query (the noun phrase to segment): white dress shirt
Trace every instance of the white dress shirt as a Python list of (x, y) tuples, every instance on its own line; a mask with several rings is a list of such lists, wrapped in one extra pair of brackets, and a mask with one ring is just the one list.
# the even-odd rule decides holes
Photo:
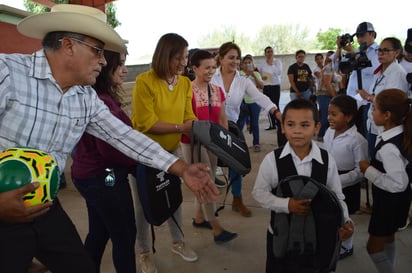
[(210, 82), (222, 88), (226, 97), (225, 106), (226, 115), (228, 119), (232, 121), (237, 122), (240, 112), (240, 106), (245, 94), (246, 94), (265, 111), (268, 112), (272, 108), (278, 108), (268, 97), (259, 91), (254, 83), (247, 77), (240, 75), (239, 71), (236, 71), (236, 74), (230, 86), (229, 90), (225, 90), (225, 89), (220, 69), (217, 69)]
[[(368, 167), (364, 175), (370, 181), (376, 186), (383, 190), (393, 193), (402, 192), (405, 190), (409, 183), (408, 176), (406, 172), (406, 167), (409, 161), (404, 157), (403, 157), (398, 147), (391, 143), (387, 143), (378, 150), (376, 154), (376, 159), (382, 162), (386, 173), (381, 172), (372, 166)], [(403, 126), (399, 125), (389, 130), (383, 132), (377, 137), (376, 144), (378, 144), (381, 140), (385, 141), (403, 132)]]
[[(273, 151), (265, 156), (260, 166), (252, 193), (254, 198), (263, 208), (267, 208), (278, 213), (290, 213), (288, 208), (289, 198), (276, 197), (271, 191), (278, 186), (279, 181), (275, 155)], [(320, 149), (313, 140), (312, 142), (312, 148), (309, 154), (302, 160), (297, 156), (287, 141), (280, 156), (280, 159), (290, 154), (292, 158), (298, 174), (299, 175), (311, 176), (312, 168), (312, 158), (323, 164)], [(340, 180), (335, 161), (329, 152), (329, 162), (328, 166), (326, 187), (335, 193), (341, 204), (345, 221), (349, 220), (348, 212), (342, 191)]]
[(357, 128), (354, 124), (352, 127), (336, 137), (334, 137), (335, 133), (335, 129), (328, 128), (324, 136), (323, 142), (319, 145), (328, 151), (334, 157), (338, 170), (343, 171), (350, 171), (340, 175), (341, 184), (343, 188), (356, 184), (359, 180), (363, 178), (363, 175), (359, 168), (359, 162), (363, 160), (368, 160), (368, 144), (366, 139), (357, 131)]

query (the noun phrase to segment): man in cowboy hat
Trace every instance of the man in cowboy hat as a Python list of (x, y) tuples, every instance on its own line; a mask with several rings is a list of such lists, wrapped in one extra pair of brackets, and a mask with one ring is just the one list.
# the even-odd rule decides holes
[[(0, 151), (10, 147), (24, 146), (43, 150), (53, 155), (62, 171), (67, 158), (84, 132), (91, 134), (109, 143), (127, 155), (147, 165), (170, 172), (181, 177), (202, 203), (216, 199), (218, 191), (208, 174), (207, 166), (202, 164), (188, 164), (162, 149), (160, 145), (124, 124), (112, 115), (103, 102), (98, 99), (95, 91), (91, 88), (106, 62), (103, 53), (105, 49), (124, 53), (126, 49), (123, 39), (111, 28), (106, 24), (106, 17), (102, 11), (86, 6), (62, 4), (53, 6), (51, 12), (27, 17), (20, 22), (17, 27), (20, 33), (30, 37), (42, 39), (43, 48), (31, 55), (15, 54), (0, 54)], [(23, 195), (34, 190), (39, 184), (33, 183), (16, 190), (0, 193), (0, 267), (2, 272), (26, 272), (34, 256), (54, 273), (94, 273), (95, 269), (90, 258), (83, 248), (82, 242), (73, 224), (56, 199), (51, 203), (29, 207), (23, 204)], [(175, 124), (170, 124), (170, 128), (178, 128)]]

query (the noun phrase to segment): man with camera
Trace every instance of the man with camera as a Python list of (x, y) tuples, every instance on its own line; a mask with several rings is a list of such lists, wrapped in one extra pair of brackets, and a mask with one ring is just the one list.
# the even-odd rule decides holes
[[(347, 94), (355, 98), (357, 101), (360, 114), (362, 114), (356, 124), (358, 128), (366, 138), (366, 127), (367, 113), (371, 102), (364, 99), (358, 94), (358, 89), (369, 90), (373, 82), (374, 74), (375, 69), (380, 65), (377, 52), (378, 45), (375, 41), (377, 35), (372, 24), (369, 22), (361, 22), (358, 26), (355, 33), (353, 35), (347, 34), (337, 37), (337, 51), (335, 55), (335, 60), (339, 61), (339, 68), (347, 71), (342, 72), (350, 74), (346, 90)], [(359, 48), (356, 52), (353, 43), (353, 37), (356, 36), (359, 44)], [(344, 56), (342, 53), (342, 49), (347, 52)]]

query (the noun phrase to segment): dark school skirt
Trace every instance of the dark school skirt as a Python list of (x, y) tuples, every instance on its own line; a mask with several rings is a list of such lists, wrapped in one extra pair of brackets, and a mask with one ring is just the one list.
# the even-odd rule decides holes
[(369, 224), (368, 230), (369, 234), (376, 236), (388, 236), (394, 234), (398, 229), (400, 227), (404, 225), (409, 212), (411, 201), (411, 190), (409, 184), (405, 191), (397, 193), (391, 193), (372, 185), (372, 195), (374, 202), (372, 208), (372, 213)]

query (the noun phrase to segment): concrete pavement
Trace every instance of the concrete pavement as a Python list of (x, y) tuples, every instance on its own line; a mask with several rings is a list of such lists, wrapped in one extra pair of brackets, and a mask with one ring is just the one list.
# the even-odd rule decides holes
[[(276, 141), (276, 130), (267, 131), (263, 130), (268, 126), (267, 118), (262, 115), (260, 125), (262, 151), (257, 153), (253, 151), (251, 138), (251, 134), (244, 132), (249, 145), (253, 171), (244, 177), (243, 188), (244, 201), (252, 211), (252, 217), (248, 218), (243, 217), (231, 210), (232, 197), (230, 193), (227, 198), (225, 209), (219, 213), (219, 220), (227, 230), (238, 233), (239, 237), (232, 241), (222, 245), (215, 244), (210, 230), (192, 228), (191, 220), (194, 215), (193, 196), (183, 185), (184, 200), (183, 205), (183, 212), (184, 216), (183, 225), (185, 240), (198, 253), (199, 261), (192, 263), (186, 262), (170, 251), (171, 245), (171, 240), (167, 224), (155, 228), (156, 232), (156, 239), (155, 246), (157, 251), (154, 259), (160, 273), (172, 272), (181, 273), (208, 273), (213, 272), (236, 273), (246, 273), (265, 272), (265, 259), (266, 229), (269, 219), (269, 211), (261, 208), (251, 196), (251, 192), (256, 174), (263, 156), (277, 148)], [(369, 214), (359, 214), (352, 216), (355, 223), (354, 246), (354, 255), (338, 262), (337, 273), (372, 273), (376, 271), (368, 255), (365, 247), (368, 236), (367, 227), (369, 218)], [(88, 227), (85, 203), (83, 199), (71, 183), (69, 170), (67, 167), (66, 176), (69, 186), (59, 192), (59, 197), (63, 206), (74, 222), (83, 239), (86, 235)], [(396, 233), (397, 273), (412, 273), (412, 228), (410, 225), (406, 230)], [(109, 242), (104, 256), (101, 273), (115, 273), (111, 257), (111, 246)], [(218, 200), (218, 206), (222, 203), (226, 189), (223, 188)], [(288, 98), (288, 94), (282, 94), (281, 108)], [(362, 192), (362, 199), (366, 194)]]

